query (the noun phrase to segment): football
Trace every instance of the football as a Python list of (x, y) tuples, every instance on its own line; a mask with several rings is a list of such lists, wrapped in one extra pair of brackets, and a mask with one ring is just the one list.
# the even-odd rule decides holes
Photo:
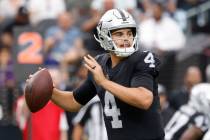
[(39, 111), (41, 109), (47, 104), (50, 99), (52, 95), (53, 86), (53, 82), (50, 74), (48, 70), (46, 69), (41, 69), (32, 75), (26, 82), (25, 89), (24, 91), (26, 103), (30, 111), (34, 113), (35, 112)]

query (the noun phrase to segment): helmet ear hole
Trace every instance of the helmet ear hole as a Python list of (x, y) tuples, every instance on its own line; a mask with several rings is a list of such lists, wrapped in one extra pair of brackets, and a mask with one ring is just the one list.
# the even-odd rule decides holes
[(100, 40), (104, 41), (104, 38), (103, 37), (99, 37)]
[(133, 36), (135, 37), (136, 35), (136, 28), (131, 28)]
[(111, 34), (109, 30), (108, 35), (108, 37), (111, 37)]

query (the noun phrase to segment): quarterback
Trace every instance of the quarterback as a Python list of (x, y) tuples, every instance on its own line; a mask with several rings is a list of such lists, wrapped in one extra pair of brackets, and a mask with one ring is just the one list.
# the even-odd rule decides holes
[(101, 18), (97, 28), (97, 34), (94, 38), (99, 42), (101, 47), (105, 49), (107, 53), (98, 56), (94, 58), (92, 56), (88, 55), (84, 57), (84, 65), (89, 71), (88, 77), (84, 83), (78, 88), (71, 92), (67, 91), (62, 91), (54, 88), (51, 100), (59, 106), (69, 111), (77, 111), (96, 95), (98, 95), (103, 108), (103, 113), (108, 136), (109, 140), (164, 140), (164, 131), (162, 127), (160, 115), (158, 111), (159, 105), (159, 98), (157, 92), (157, 84), (156, 80), (158, 75), (158, 67), (160, 63), (153, 53), (149, 52), (141, 52), (138, 48), (136, 23), (131, 15), (124, 10), (117, 9), (113, 9), (106, 12)]

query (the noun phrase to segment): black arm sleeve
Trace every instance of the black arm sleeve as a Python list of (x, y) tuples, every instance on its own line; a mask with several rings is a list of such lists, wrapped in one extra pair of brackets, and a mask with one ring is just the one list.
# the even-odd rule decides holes
[[(153, 63), (145, 63), (145, 61), (139, 61), (136, 66), (134, 72), (134, 74), (131, 80), (131, 86), (134, 87), (143, 87), (150, 90), (151, 91), (153, 91), (154, 83), (154, 81), (158, 75), (159, 71), (160, 62), (159, 59), (152, 55), (153, 56), (152, 59), (154, 59), (154, 63), (152, 60)], [(141, 58), (140, 60), (145, 60)], [(148, 55), (146, 52), (145, 55)], [(151, 66), (152, 64), (152, 68)]]
[(96, 94), (96, 89), (92, 81), (90, 76), (88, 76), (88, 77), (84, 83), (79, 87), (73, 91), (73, 95), (76, 101), (81, 104), (84, 105), (93, 98)]
[(141, 73), (143, 74), (140, 74), (137, 76), (133, 78), (132, 79), (131, 83), (132, 87), (143, 87), (151, 91), (153, 91), (153, 77), (150, 75), (146, 73)]

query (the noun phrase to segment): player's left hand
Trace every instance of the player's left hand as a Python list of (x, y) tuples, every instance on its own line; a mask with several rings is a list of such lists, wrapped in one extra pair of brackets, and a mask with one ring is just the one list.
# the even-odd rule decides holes
[(98, 85), (102, 85), (102, 84), (106, 78), (104, 75), (103, 71), (101, 67), (98, 63), (92, 56), (88, 55), (86, 56), (84, 56), (85, 67), (92, 73), (95, 81)]

